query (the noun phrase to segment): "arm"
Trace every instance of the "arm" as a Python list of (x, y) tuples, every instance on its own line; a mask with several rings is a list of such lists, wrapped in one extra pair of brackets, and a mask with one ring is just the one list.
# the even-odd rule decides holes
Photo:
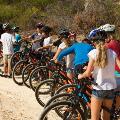
[(56, 60), (59, 54), (62, 50), (61, 48), (58, 48), (56, 53), (53, 58), (53, 60)]
[(93, 70), (94, 60), (93, 59), (89, 57), (89, 62), (86, 70), (83, 74), (79, 74), (78, 77), (78, 79), (81, 79), (86, 77), (90, 77), (91, 73)]
[(116, 62), (119, 68), (120, 68), (120, 59), (119, 61), (118, 57), (116, 57)]
[(61, 61), (62, 58), (67, 55), (74, 52), (74, 45), (73, 45), (70, 47), (65, 49), (58, 55), (57, 60), (60, 61)]

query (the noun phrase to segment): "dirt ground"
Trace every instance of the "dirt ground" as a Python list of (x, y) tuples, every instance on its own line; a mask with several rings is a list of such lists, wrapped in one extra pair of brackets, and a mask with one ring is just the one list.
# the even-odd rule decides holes
[(6, 78), (0, 77), (0, 120), (38, 120), (41, 112), (42, 111), (42, 107), (38, 104), (35, 98), (34, 92), (30, 89), (29, 89), (24, 86), (19, 86), (15, 84), (11, 78)]

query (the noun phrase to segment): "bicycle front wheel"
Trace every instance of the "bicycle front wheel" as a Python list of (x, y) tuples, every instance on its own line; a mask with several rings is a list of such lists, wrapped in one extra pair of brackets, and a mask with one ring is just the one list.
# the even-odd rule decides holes
[[(85, 117), (83, 111), (79, 108), (81, 107), (74, 107), (73, 103), (68, 101), (58, 101), (60, 102), (56, 102), (52, 104), (45, 108), (41, 115), (39, 120), (54, 120), (52, 119), (57, 120), (85, 120)], [(61, 111), (62, 115), (61, 117), (57, 115), (57, 113), (53, 110), (57, 110), (56, 109), (60, 111)]]

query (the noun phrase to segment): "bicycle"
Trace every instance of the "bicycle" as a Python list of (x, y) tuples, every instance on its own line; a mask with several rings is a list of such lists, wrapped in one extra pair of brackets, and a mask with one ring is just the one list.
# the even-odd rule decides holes
[[(44, 120), (43, 117), (44, 119), (48, 111), (49, 112), (52, 108), (52, 106), (57, 107), (57, 103), (56, 100), (59, 98), (63, 97), (64, 95), (65, 97), (65, 94), (61, 95), (63, 94), (58, 94), (63, 90), (65, 90), (71, 87), (75, 88), (71, 90), (74, 90), (69, 94), (71, 94), (76, 95), (73, 97), (76, 99), (72, 99), (72, 95), (71, 95), (71, 99), (70, 97), (66, 99), (68, 100), (66, 101), (70, 101), (71, 103), (71, 107), (73, 103), (75, 106), (80, 104), (80, 102), (82, 102), (86, 104), (86, 108), (84, 108), (84, 112), (83, 110), (85, 116), (86, 116), (85, 120), (87, 120), (87, 116), (86, 112), (89, 107), (90, 110), (90, 96), (87, 94), (86, 89), (86, 85), (90, 85), (91, 83), (92, 82), (93, 85), (97, 85), (96, 83), (92, 81), (84, 80), (80, 82), (83, 84), (79, 85), (66, 85), (62, 87), (62, 90), (61, 88), (57, 91), (57, 95), (52, 98), (51, 99), (47, 104), (45, 109), (42, 115), (41, 116), (42, 119), (39, 120)], [(112, 107), (113, 108), (109, 109), (106, 107), (102, 105), (102, 109), (103, 109), (109, 112), (110, 114), (110, 120), (118, 120), (120, 116), (120, 107), (117, 109), (115, 108), (116, 104), (116, 97), (120, 91), (119, 92), (117, 91), (116, 90), (115, 95), (113, 102)], [(61, 118), (61, 113), (59, 109), (55, 109), (55, 110), (58, 116), (59, 115)], [(56, 102), (55, 103), (53, 102), (54, 103), (51, 102), (54, 101)], [(60, 106), (60, 101), (58, 101), (59, 103)], [(67, 96), (68, 93), (66, 93)], [(64, 116), (63, 113), (62, 116)], [(82, 97), (82, 101), (81, 99)]]
[[(73, 81), (69, 78), (67, 76), (65, 71), (64, 73), (64, 68), (62, 71), (62, 67), (63, 69), (64, 67), (58, 64), (57, 65), (54, 63), (52, 63), (52, 65), (49, 69), (47, 68), (49, 70), (52, 72), (52, 77), (53, 78), (42, 81), (36, 89), (35, 94), (35, 96), (39, 104), (44, 107), (46, 102), (45, 101), (44, 97), (48, 99), (49, 97), (54, 95), (55, 91), (60, 87), (64, 85), (69, 83), (73, 83)], [(51, 67), (53, 66), (53, 67), (56, 66), (56, 68), (53, 68)]]

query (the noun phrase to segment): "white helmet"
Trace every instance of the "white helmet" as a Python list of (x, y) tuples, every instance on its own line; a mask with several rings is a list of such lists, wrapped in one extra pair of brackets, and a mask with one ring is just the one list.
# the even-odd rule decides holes
[(107, 32), (114, 32), (115, 30), (115, 25), (106, 24), (101, 26), (98, 28)]

